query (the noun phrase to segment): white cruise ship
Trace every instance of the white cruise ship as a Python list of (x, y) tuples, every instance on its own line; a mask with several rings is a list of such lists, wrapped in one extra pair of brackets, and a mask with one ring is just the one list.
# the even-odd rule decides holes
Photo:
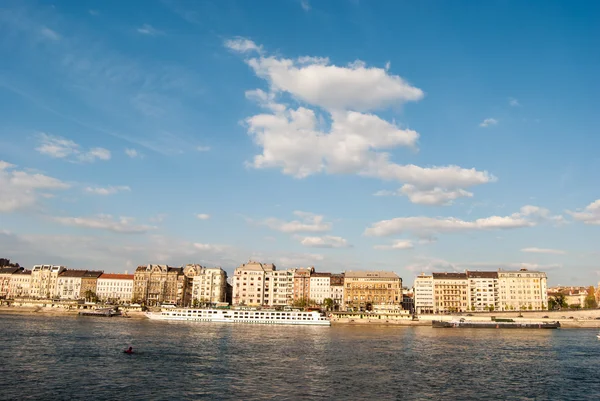
[(146, 315), (149, 319), (156, 320), (183, 321), (235, 323), (258, 324), (306, 325), (310, 325), (331, 326), (330, 320), (316, 311), (307, 312), (299, 311), (252, 310), (214, 309), (197, 309), (179, 308), (177, 309), (162, 310), (161, 312), (147, 312)]

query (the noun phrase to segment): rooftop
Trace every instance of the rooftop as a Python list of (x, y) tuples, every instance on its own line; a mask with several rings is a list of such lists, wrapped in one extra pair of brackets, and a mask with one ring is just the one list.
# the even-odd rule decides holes
[(345, 278), (387, 278), (398, 279), (400, 278), (396, 273), (387, 271), (347, 271), (343, 274), (345, 274)]
[(498, 277), (498, 272), (492, 271), (467, 271), (466, 273), (469, 278), (480, 278), (497, 279)]
[(99, 279), (119, 279), (134, 280), (134, 275), (132, 274), (116, 274), (108, 273), (104, 273), (99, 276)]
[(60, 275), (60, 277), (83, 277), (87, 272), (87, 270), (64, 270)]
[(465, 273), (445, 272), (441, 272), (443, 273), (432, 273), (433, 278), (436, 279), (455, 279), (459, 280), (460, 279), (467, 279), (467, 274)]

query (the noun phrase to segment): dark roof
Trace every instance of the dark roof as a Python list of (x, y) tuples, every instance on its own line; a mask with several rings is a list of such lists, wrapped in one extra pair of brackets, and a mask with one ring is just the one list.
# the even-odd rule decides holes
[(466, 279), (468, 274), (464, 273), (452, 273), (445, 272), (441, 273), (432, 273), (434, 279)]
[(313, 272), (312, 274), (311, 272), (311, 277), (330, 277), (333, 275), (330, 273), (324, 273), (326, 272), (319, 273)]
[(467, 271), (467, 276), (470, 278), (486, 278), (493, 279), (498, 278), (498, 272), (492, 271)]
[(83, 277), (87, 272), (87, 270), (65, 270), (58, 276), (63, 277)]
[(21, 271), (25, 269), (21, 267), (6, 267), (4, 268), (0, 268), (0, 274), (14, 274), (21, 270)]
[(104, 271), (91, 271), (87, 270), (83, 277), (86, 278), (97, 278), (104, 273), (102, 272)]
[(108, 273), (104, 273), (98, 278), (105, 279), (121, 279), (134, 280), (134, 275), (132, 274), (116, 274)]

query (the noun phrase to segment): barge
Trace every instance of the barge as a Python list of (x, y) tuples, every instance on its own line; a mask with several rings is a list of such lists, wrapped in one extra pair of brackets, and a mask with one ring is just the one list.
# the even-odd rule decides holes
[(506, 329), (558, 329), (561, 325), (559, 321), (549, 322), (534, 322), (530, 321), (524, 322), (516, 322), (511, 319), (505, 319), (487, 322), (485, 321), (466, 321), (464, 318), (457, 321), (432, 321), (432, 328), (483, 328)]
[(77, 313), (81, 316), (107, 317), (121, 316), (121, 312), (112, 308), (106, 308), (102, 309), (99, 309), (84, 311)]

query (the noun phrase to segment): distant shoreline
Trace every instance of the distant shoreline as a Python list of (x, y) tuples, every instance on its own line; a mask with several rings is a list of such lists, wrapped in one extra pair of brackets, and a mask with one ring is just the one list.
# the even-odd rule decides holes
[[(335, 318), (331, 320), (332, 326), (343, 325), (355, 326), (373, 325), (380, 326), (431, 327), (431, 320), (450, 320), (463, 318), (476, 321), (489, 320), (491, 316), (508, 317), (518, 320), (560, 321), (562, 328), (583, 328), (587, 329), (594, 328), (600, 329), (600, 316), (600, 310), (573, 311), (547, 311), (532, 313), (524, 313), (522, 318), (518, 317), (519, 312), (475, 313), (471, 316), (445, 315), (421, 315), (419, 320), (397, 319), (381, 319), (376, 315), (362, 314), (363, 318)], [(72, 316), (76, 317), (81, 310), (77, 309), (67, 309), (60, 307), (50, 307), (16, 306), (0, 306), (0, 315), (47, 316)], [(137, 320), (146, 319), (144, 312), (136, 311), (126, 311), (129, 318)], [(127, 319), (123, 317), (113, 317), (112, 319)]]

